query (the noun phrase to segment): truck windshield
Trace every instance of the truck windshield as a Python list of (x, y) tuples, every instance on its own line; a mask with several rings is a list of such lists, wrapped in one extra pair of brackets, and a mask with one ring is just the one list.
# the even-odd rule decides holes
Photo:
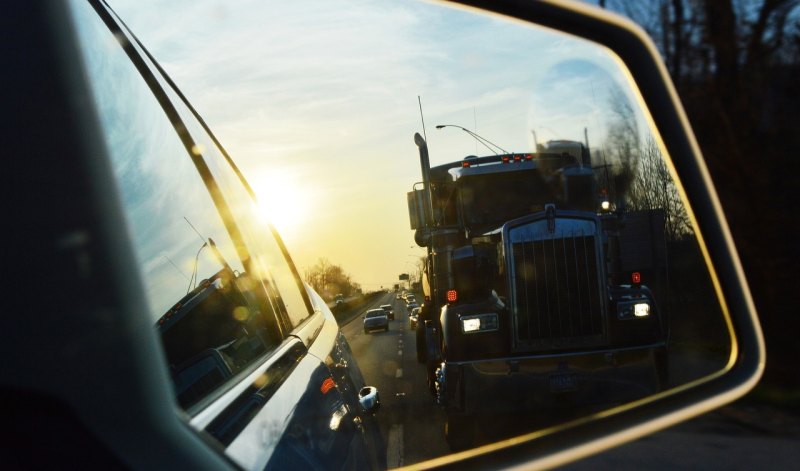
[(547, 203), (555, 203), (555, 196), (551, 187), (543, 179), (538, 170), (523, 170), (499, 173), (467, 175), (460, 178), (457, 183), (464, 224), (471, 229), (490, 230), (510, 220), (542, 210)]

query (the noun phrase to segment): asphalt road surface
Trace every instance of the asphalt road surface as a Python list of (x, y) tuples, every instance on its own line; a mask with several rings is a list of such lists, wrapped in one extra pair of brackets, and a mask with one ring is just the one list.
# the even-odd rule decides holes
[[(387, 461), (390, 468), (411, 464), (450, 453), (444, 437), (444, 412), (436, 405), (427, 389), (424, 366), (416, 361), (414, 330), (409, 330), (408, 315), (404, 301), (395, 299), (394, 292), (379, 296), (359, 309), (359, 314), (350, 322), (341, 326), (353, 352), (367, 384), (378, 388), (382, 404), (377, 416), (387, 447)], [(361, 313), (383, 304), (392, 304), (395, 317), (390, 323), (389, 331), (364, 334)]]

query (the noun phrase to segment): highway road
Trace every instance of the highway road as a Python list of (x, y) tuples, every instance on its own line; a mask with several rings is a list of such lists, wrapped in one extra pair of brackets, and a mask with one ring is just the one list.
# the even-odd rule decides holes
[[(408, 315), (404, 301), (395, 299), (395, 293), (385, 293), (376, 297), (350, 314), (350, 322), (342, 321), (340, 327), (347, 339), (367, 384), (377, 387), (381, 396), (382, 407), (376, 416), (387, 446), (387, 463), (390, 468), (417, 463), (451, 453), (444, 437), (445, 414), (443, 410), (435, 404), (427, 388), (424, 366), (416, 361), (415, 344), (415, 332), (408, 327)], [(716, 367), (715, 362), (701, 361), (694, 355), (678, 348), (670, 351), (670, 377), (673, 385), (701, 376)], [(390, 304), (394, 307), (395, 319), (391, 321), (389, 331), (364, 334), (361, 315), (369, 309), (378, 307), (383, 304)], [(686, 436), (679, 427), (679, 433), (663, 432), (621, 449), (628, 450), (647, 450), (643, 455), (653, 452), (648, 446), (658, 446)], [(599, 469), (611, 469), (607, 464), (620, 454), (610, 453), (576, 464), (573, 469), (583, 469), (595, 466)], [(485, 434), (494, 434), (499, 431), (480, 430), (477, 439), (482, 442), (491, 441)], [(528, 422), (520, 416), (510, 422), (520, 425)], [(656, 465), (655, 469), (667, 469)]]
[[(450, 453), (444, 437), (444, 412), (436, 405), (427, 389), (424, 366), (416, 361), (414, 331), (409, 329), (408, 313), (402, 300), (395, 300), (395, 293), (387, 293), (377, 297), (359, 309), (359, 314), (341, 328), (349, 343), (367, 384), (378, 388), (382, 404), (377, 416), (382, 432), (387, 444), (387, 463), (390, 468), (411, 464)], [(364, 333), (361, 314), (383, 304), (392, 304), (396, 318), (390, 321), (389, 332)]]

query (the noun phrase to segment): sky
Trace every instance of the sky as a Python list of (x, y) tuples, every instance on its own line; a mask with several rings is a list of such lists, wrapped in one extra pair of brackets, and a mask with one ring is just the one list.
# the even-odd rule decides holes
[[(583, 140), (586, 127), (593, 147), (602, 144), (609, 115), (608, 95), (614, 88), (634, 102), (636, 96), (613, 54), (597, 45), (507, 20), (427, 3), (362, 0), (286, 2), (195, 0), (108, 0), (110, 5), (150, 51), (200, 113), (254, 188), (264, 212), (279, 230), (301, 273), (323, 257), (342, 268), (367, 291), (393, 285), (401, 273), (412, 271), (424, 249), (415, 246), (407, 212), (406, 193), (421, 179), (418, 152), (412, 138), (415, 132), (427, 135), (432, 166), (488, 151), (465, 133), (455, 128), (435, 129), (436, 124), (452, 124), (466, 127), (512, 152), (532, 151), (534, 129), (540, 144), (551, 139)], [(418, 96), (423, 105), (425, 127), (423, 131)]]

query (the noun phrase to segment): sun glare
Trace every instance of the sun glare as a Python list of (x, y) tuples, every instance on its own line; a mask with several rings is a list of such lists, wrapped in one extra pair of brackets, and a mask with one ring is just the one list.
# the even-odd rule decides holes
[(287, 172), (271, 171), (267, 172), (260, 172), (252, 180), (252, 187), (257, 196), (260, 210), (263, 217), (274, 225), (284, 239), (290, 239), (296, 235), (298, 230), (303, 226), (310, 211), (311, 199), (308, 189), (304, 189), (296, 176)]

